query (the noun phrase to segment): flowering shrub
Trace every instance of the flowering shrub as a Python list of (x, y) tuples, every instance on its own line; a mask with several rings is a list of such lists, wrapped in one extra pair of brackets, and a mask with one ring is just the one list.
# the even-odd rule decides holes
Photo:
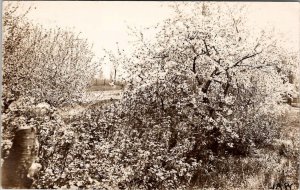
[(79, 97), (93, 77), (96, 70), (96, 65), (92, 62), (93, 54), (87, 41), (71, 31), (63, 30), (59, 28), (55, 29), (45, 29), (41, 26), (36, 25), (26, 19), (26, 13), (20, 13), (17, 6), (8, 3), (4, 5), (3, 22), (3, 90), (3, 111), (5, 111), (10, 103), (22, 96), (29, 96), (33, 97), (38, 101), (42, 102), (46, 101), (52, 105), (59, 106), (63, 103), (68, 103)]
[[(232, 141), (233, 132), (226, 131), (219, 137), (225, 139), (223, 143), (217, 142), (218, 146), (223, 147), (214, 152), (211, 145), (213, 140), (209, 134), (213, 134), (213, 129), (203, 128), (194, 128), (183, 122), (175, 123), (170, 116), (161, 117), (159, 122), (155, 123), (155, 110), (153, 116), (144, 114), (142, 118), (136, 119), (127, 117), (132, 111), (123, 107), (131, 99), (125, 95), (124, 102), (117, 102), (111, 105), (105, 106), (90, 107), (85, 113), (73, 117), (68, 125), (57, 125), (49, 129), (50, 124), (46, 122), (39, 135), (41, 143), (40, 162), (43, 167), (35, 181), (34, 187), (39, 188), (92, 188), (121, 189), (125, 188), (146, 189), (185, 189), (191, 186), (204, 187), (223, 187), (228, 184), (221, 180), (229, 172), (236, 173), (227, 166), (235, 163), (237, 171), (241, 167), (250, 167), (249, 171), (245, 170), (245, 175), (256, 175), (259, 170), (264, 167), (264, 163), (259, 160), (245, 161), (249, 158), (239, 156), (242, 160), (236, 160), (237, 153), (232, 148), (238, 148), (242, 150), (250, 146), (254, 152), (261, 141), (256, 142), (253, 136), (246, 134), (251, 132), (244, 129), (244, 133), (240, 131)], [(264, 143), (268, 143), (272, 135), (267, 136), (267, 131), (273, 131), (269, 129), (264, 131)], [(248, 143), (240, 144), (234, 142), (240, 142), (242, 138), (249, 138)], [(232, 181), (241, 182), (237, 175)], [(199, 135), (197, 131), (204, 134)], [(173, 130), (171, 123), (173, 121)]]

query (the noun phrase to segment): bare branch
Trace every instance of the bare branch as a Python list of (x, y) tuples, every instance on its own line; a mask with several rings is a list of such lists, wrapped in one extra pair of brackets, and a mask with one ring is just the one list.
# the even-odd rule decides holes
[(263, 52), (261, 51), (262, 52), (257, 52), (251, 55), (247, 55), (245, 56), (234, 64), (233, 66), (227, 68), (226, 70), (229, 70), (227, 69), (232, 68), (238, 66), (238, 64), (242, 63), (243, 61), (248, 59), (254, 57), (259, 54)]

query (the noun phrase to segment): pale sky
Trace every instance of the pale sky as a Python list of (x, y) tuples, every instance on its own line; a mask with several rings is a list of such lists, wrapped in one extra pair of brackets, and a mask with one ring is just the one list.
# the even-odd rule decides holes
[[(64, 28), (69, 28), (77, 32), (82, 32), (82, 36), (87, 38), (93, 44), (94, 51), (97, 56), (102, 56), (102, 48), (109, 49), (116, 49), (116, 41), (121, 48), (129, 48), (129, 38), (127, 26), (135, 26), (141, 28), (148, 27), (162, 21), (168, 17), (174, 12), (167, 6), (168, 2), (137, 2), (139, 1), (124, 2), (82, 1), (23, 1), (18, 3), (24, 8), (31, 6), (37, 7), (28, 14), (28, 18), (47, 27), (53, 27), (58, 26)], [(295, 2), (284, 3), (282, 2), (238, 2), (248, 4), (250, 13), (248, 16), (248, 22), (254, 28), (263, 28), (273, 26), (277, 32), (282, 33), (286, 40), (287, 46), (299, 51), (300, 20), (299, 3)], [(230, 4), (232, 2), (226, 2)]]

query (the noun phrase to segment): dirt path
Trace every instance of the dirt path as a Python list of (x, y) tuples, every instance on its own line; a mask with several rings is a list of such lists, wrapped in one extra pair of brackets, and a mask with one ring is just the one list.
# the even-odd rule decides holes
[(111, 91), (91, 91), (87, 92), (85, 96), (83, 98), (84, 102), (83, 100), (81, 104), (71, 105), (73, 106), (67, 106), (59, 110), (61, 116), (65, 119), (78, 115), (88, 108), (90, 106), (97, 104), (106, 103), (110, 100), (117, 100), (121, 99), (122, 93), (124, 91), (120, 90), (113, 90)]

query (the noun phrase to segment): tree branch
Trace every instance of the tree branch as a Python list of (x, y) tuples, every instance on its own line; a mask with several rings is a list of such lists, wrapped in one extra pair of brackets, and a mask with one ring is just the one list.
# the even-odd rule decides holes
[(254, 57), (262, 52), (261, 50), (261, 52), (257, 52), (251, 55), (247, 55), (245, 56), (234, 64), (233, 66), (227, 68), (226, 70), (229, 70), (227, 69), (232, 68), (238, 66), (238, 64), (242, 63), (244, 60)]

